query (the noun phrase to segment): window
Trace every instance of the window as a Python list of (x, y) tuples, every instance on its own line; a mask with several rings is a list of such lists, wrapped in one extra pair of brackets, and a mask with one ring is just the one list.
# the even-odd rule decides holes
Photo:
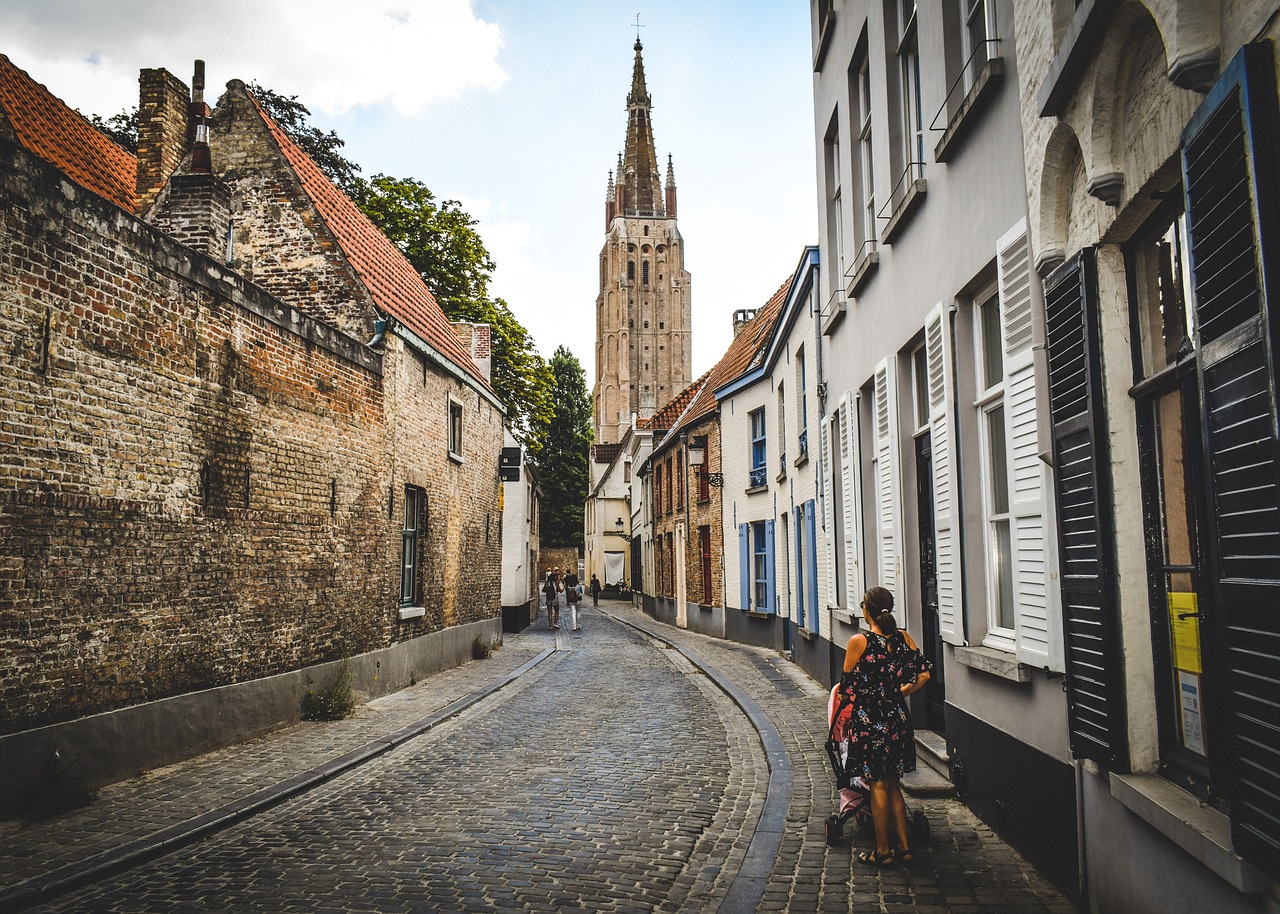
[(700, 502), (704, 502), (709, 501), (711, 497), (710, 487), (710, 473), (707, 462), (709, 455), (709, 449), (704, 452), (704, 463), (701, 467), (695, 468), (699, 486), (698, 493), (698, 498)]
[(982, 472), (986, 551), (988, 636), (985, 645), (1013, 651), (1016, 625), (1010, 504), (1010, 484), (1004, 392), (1004, 373), (1000, 302), (999, 295), (993, 292), (979, 303), (976, 317), (978, 400), (977, 404)]
[(750, 413), (751, 440), (751, 464), (749, 480), (749, 487), (753, 488), (767, 485), (767, 447), (765, 417), (765, 411), (763, 407)]
[(858, 155), (861, 177), (861, 190), (863, 197), (861, 212), (861, 231), (858, 239), (860, 248), (869, 252), (876, 248), (876, 187), (873, 182), (874, 162), (872, 155), (872, 74), (865, 59), (858, 74), (858, 112), (860, 120), (858, 131)]
[(752, 535), (752, 606), (759, 611), (772, 611), (768, 598), (770, 571), (768, 567), (768, 553), (766, 539), (766, 523), (758, 520), (751, 525)]
[(825, 142), (825, 175), (828, 199), (827, 206), (827, 233), (830, 250), (830, 263), (842, 265), (837, 275), (843, 275), (843, 264), (845, 257), (845, 249), (843, 233), (843, 209), (841, 184), (840, 152), (838, 126), (838, 116), (833, 116)]
[(701, 525), (699, 529), (700, 557), (700, 568), (702, 588), (701, 603), (708, 605), (712, 603), (712, 574), (713, 560), (711, 550), (711, 530), (709, 525)]
[(1201, 643), (1201, 611), (1207, 604), (1201, 541), (1208, 521), (1201, 484), (1200, 405), (1194, 368), (1196, 339), (1188, 306), (1192, 296), (1186, 264), (1187, 248), (1186, 220), (1181, 214), (1160, 219), (1155, 230), (1127, 252), (1134, 331), (1140, 340), (1138, 375), (1146, 379), (1134, 390), (1141, 446), (1147, 551), (1157, 692), (1157, 718), (1163, 774), (1203, 798), (1211, 796), (1208, 734), (1215, 723), (1206, 711), (1214, 704), (1205, 700)]
[(930, 401), (928, 371), (926, 353), (926, 348), (922, 345), (912, 353), (912, 382), (915, 427), (918, 433), (930, 424)]
[(991, 57), (988, 41), (995, 37), (994, 5), (987, 0), (964, 0), (965, 27), (964, 32), (964, 55), (966, 62), (964, 83), (967, 89), (975, 83), (984, 66)]
[(402, 537), (401, 581), (399, 602), (401, 606), (410, 606), (416, 604), (417, 600), (419, 533), (425, 492), (421, 489), (413, 486), (406, 486), (404, 490), (404, 511)]
[(642, 262), (642, 285), (648, 285), (649, 283), (650, 264), (647, 260)]
[(627, 279), (630, 281), (634, 281), (635, 277), (635, 261), (628, 261), (627, 268)]
[(676, 509), (683, 509), (685, 503), (686, 487), (685, 452), (682, 450), (677, 452), (676, 459), (676, 470), (678, 479), (677, 488), (677, 500)]
[(449, 404), (448, 448), (451, 455), (461, 461), (463, 453), (463, 407), (461, 403), (450, 399)]
[(777, 425), (780, 473), (785, 475), (787, 468), (786, 445), (787, 438), (786, 434), (785, 417), (786, 413), (785, 406), (785, 391), (783, 383), (779, 381), (777, 392), (777, 412), (778, 418)]
[(807, 456), (808, 449), (807, 428), (807, 380), (804, 350), (800, 348), (797, 352), (796, 360), (797, 364), (797, 382), (799, 391), (798, 398), (799, 420), (798, 451), (798, 457), (803, 458)]
[(897, 54), (898, 58), (901, 100), (902, 153), (905, 171), (919, 177), (924, 164), (924, 127), (921, 108), (920, 61), (915, 0), (900, 0), (900, 37)]

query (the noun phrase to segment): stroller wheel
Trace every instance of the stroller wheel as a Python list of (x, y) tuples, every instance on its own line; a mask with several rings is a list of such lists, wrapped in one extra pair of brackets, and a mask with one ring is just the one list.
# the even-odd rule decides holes
[(918, 809), (913, 812), (911, 819), (911, 831), (916, 838), (922, 841), (927, 842), (930, 836), (930, 823), (928, 817), (922, 809)]
[(826, 842), (829, 845), (834, 845), (842, 839), (843, 835), (843, 826), (838, 816), (832, 815), (825, 820), (824, 826)]

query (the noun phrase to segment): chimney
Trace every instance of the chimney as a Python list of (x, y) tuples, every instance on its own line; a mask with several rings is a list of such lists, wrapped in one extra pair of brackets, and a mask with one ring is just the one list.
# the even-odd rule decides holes
[(491, 381), (492, 354), (491, 343), (491, 328), (489, 324), (462, 322), (450, 322), (455, 334), (467, 350), (486, 381)]
[(174, 237), (182, 243), (220, 261), (230, 262), (230, 243), (232, 194), (228, 185), (212, 173), (211, 155), (208, 140), (208, 118), (211, 112), (203, 100), (204, 76), (204, 61), (196, 60), (190, 101), (184, 101), (184, 120), (191, 128), (191, 161), (189, 167), (180, 173), (169, 169), (167, 182), (163, 181), (146, 217), (151, 224)]
[(164, 69), (142, 69), (139, 80), (138, 144), (136, 182), (138, 215), (145, 215), (154, 203), (159, 192), (184, 158), (188, 148), (189, 110), (189, 91), (183, 83)]
[(738, 309), (733, 314), (733, 336), (735, 339), (746, 326), (756, 315), (758, 309)]

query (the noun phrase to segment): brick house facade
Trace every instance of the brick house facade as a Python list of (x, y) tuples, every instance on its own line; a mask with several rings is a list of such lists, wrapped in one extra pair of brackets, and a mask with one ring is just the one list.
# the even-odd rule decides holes
[[(143, 108), (154, 106), (137, 158), (97, 144), (99, 135), (6, 59), (0, 59), (0, 337), (8, 354), (0, 382), (0, 753), (15, 791), (51, 745), (99, 784), (278, 725), (294, 717), (305, 678), (290, 674), (343, 658), (378, 657), (357, 668), (356, 689), (370, 695), (401, 687), (413, 674), (467, 658), (472, 637), (500, 638), (501, 516), (497, 467), (504, 426), (501, 404), (412, 267), (278, 128), (237, 81), (212, 113), (212, 173), (192, 167), (184, 118), (202, 110), (165, 71), (143, 71)], [(145, 745), (96, 747), (86, 717), (264, 681), (273, 676), (284, 694), (222, 722), (200, 719), (172, 735), (148, 734)], [(156, 188), (153, 173), (177, 160), (179, 172)], [(136, 167), (136, 189), (121, 176)]]

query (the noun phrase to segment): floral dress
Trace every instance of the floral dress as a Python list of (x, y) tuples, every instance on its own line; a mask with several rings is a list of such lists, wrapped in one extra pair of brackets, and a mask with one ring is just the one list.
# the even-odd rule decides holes
[(868, 630), (866, 649), (853, 670), (842, 675), (841, 690), (853, 693), (853, 711), (848, 730), (849, 749), (847, 771), (868, 781), (896, 780), (917, 767), (913, 727), (900, 688), (933, 666), (920, 653), (909, 647), (900, 631), (887, 637)]

